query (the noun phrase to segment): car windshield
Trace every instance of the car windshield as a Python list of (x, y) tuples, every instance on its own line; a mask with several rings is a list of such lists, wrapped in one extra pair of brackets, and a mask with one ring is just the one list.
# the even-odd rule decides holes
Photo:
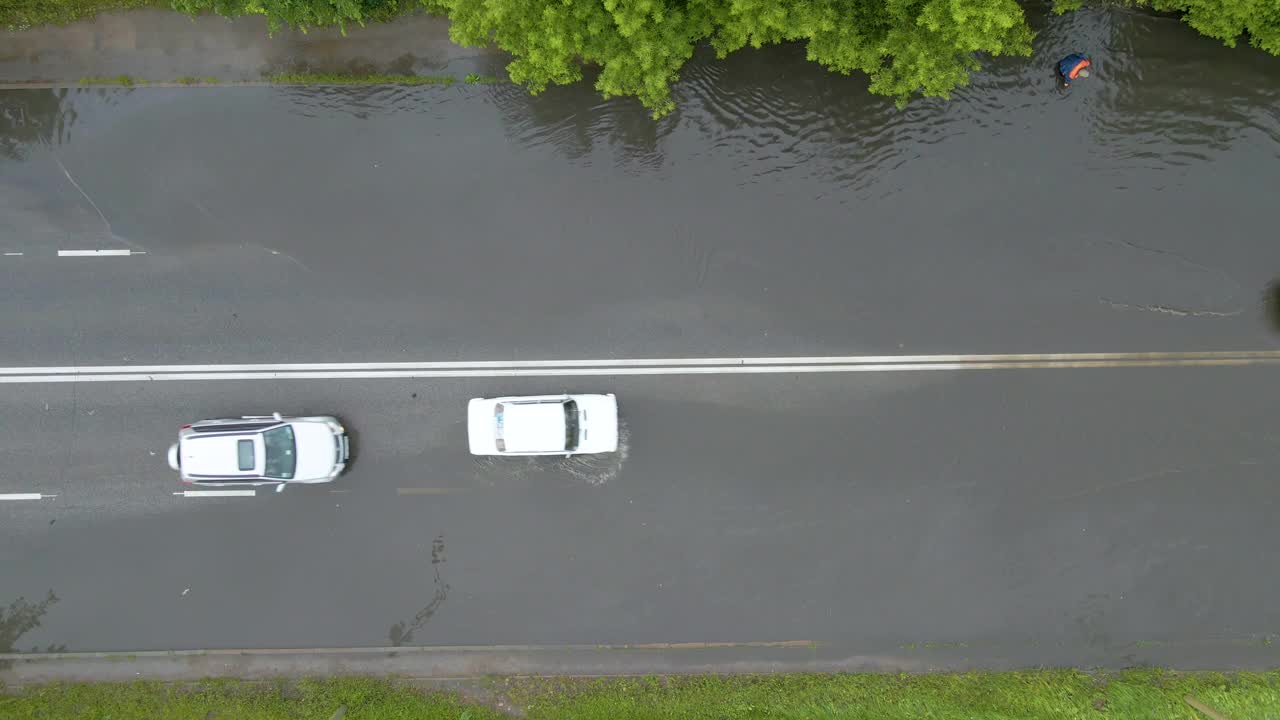
[(579, 430), (578, 413), (578, 407), (575, 401), (569, 400), (564, 403), (566, 436), (565, 441), (565, 449), (569, 451), (576, 450), (578, 443)]
[(266, 431), (263, 435), (265, 448), (265, 475), (270, 478), (283, 479), (291, 479), (294, 475), (296, 464), (296, 450), (293, 432), (291, 426), (286, 425)]

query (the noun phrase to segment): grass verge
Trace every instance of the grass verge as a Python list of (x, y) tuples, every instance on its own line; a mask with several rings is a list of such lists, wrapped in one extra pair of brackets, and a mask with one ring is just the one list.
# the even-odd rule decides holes
[[(108, 85), (126, 87), (131, 87), (140, 83), (128, 75), (123, 74), (118, 76), (108, 77), (89, 76), (80, 78), (79, 84), (83, 86), (99, 86)], [(146, 84), (144, 80), (141, 84)]]
[[(1274, 720), (1280, 716), (1280, 672), (1227, 674), (1148, 671), (1096, 674), (1073, 671), (1030, 671), (1026, 672), (906, 675), (819, 675), (705, 676), (579, 680), (559, 678), (493, 680), (485, 684), (484, 694), (495, 697), (495, 707), (516, 708), (530, 720), (726, 719), (831, 720), (1087, 719), (1190, 720), (1204, 717), (1185, 700), (1189, 696), (1231, 720)], [(327, 719), (341, 706), (350, 720), (498, 720), (509, 716), (494, 707), (471, 704), (452, 694), (425, 692), (381, 679), (336, 679), (251, 683), (211, 681), (187, 685), (135, 684), (68, 684), (40, 686), (0, 698), (0, 717), (15, 720), (42, 718), (138, 720), (155, 718), (265, 720), (308, 718)]]
[(0, 716), (6, 720), (158, 720), (298, 720), (304, 718), (330, 719), (339, 708), (346, 708), (346, 717), (354, 720), (497, 720), (506, 717), (489, 708), (464, 704), (457, 696), (440, 693), (425, 693), (373, 679), (336, 679), (265, 683), (214, 681), (178, 685), (144, 682), (125, 684), (56, 684), (34, 687), (12, 696), (0, 696)]
[(163, 9), (173, 9), (168, 0), (0, 0), (0, 29), (19, 31), (46, 24), (61, 25), (92, 17), (102, 12), (150, 8)]

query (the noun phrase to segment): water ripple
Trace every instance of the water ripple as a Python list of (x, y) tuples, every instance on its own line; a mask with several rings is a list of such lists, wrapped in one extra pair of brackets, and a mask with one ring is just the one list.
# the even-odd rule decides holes
[(523, 87), (512, 85), (493, 85), (491, 98), (502, 114), (509, 139), (520, 147), (551, 147), (582, 165), (589, 166), (597, 159), (627, 173), (648, 174), (664, 166), (667, 158), (662, 144), (679, 122), (677, 113), (655, 122), (647, 111), (631, 98), (602, 99), (589, 80), (567, 87), (552, 87), (533, 97)]
[(864, 80), (835, 75), (805, 60), (803, 48), (797, 45), (734, 54), (721, 63), (703, 53), (686, 69), (680, 89), (683, 122), (708, 137), (707, 155), (733, 162), (743, 185), (792, 175), (829, 184), (832, 192), (865, 191), (882, 184), (898, 168), (926, 153), (928, 147), (964, 131), (960, 126), (948, 122), (942, 103), (924, 100), (899, 111), (890, 100), (867, 95)]
[(273, 89), (274, 96), (285, 101), (291, 114), (312, 118), (324, 118), (336, 115), (345, 115), (360, 119), (405, 113), (425, 114), (436, 117), (443, 117), (449, 112), (451, 104), (460, 98), (455, 88), (444, 86), (418, 85), (340, 86), (283, 86)]

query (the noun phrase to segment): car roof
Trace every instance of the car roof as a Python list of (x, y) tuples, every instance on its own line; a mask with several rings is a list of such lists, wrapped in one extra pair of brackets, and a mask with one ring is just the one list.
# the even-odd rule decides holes
[[(257, 477), (263, 470), (265, 454), (261, 433), (224, 433), (220, 434), (192, 434), (182, 439), (179, 450), (181, 466), (187, 476), (194, 478), (234, 478)], [(238, 444), (242, 441), (252, 442), (254, 455), (254, 467), (248, 470), (240, 470)]]
[(551, 452), (565, 449), (566, 433), (564, 403), (563, 399), (535, 402), (516, 402), (503, 404), (503, 439), (506, 452)]

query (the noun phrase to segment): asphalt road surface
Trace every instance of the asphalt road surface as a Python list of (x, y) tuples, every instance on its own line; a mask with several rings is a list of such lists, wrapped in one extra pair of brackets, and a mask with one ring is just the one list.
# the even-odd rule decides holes
[[(56, 646), (74, 649), (809, 640), (892, 654), (911, 643), (960, 643), (1029, 662), (1102, 653), (1117, 659), (1141, 643), (1261, 643), (1279, 622), (1276, 574), (1262, 571), (1278, 540), (1274, 468), (1279, 456), (1270, 393), (1275, 367), (954, 371), (801, 376), (167, 382), (6, 386), (0, 397), (7, 428), (0, 493), (46, 493), (54, 498), (0, 503), (5, 592), (34, 602), (52, 591), (57, 598), (14, 649)], [(271, 410), (338, 413), (354, 432), (355, 460), (350, 473), (332, 485), (231, 498), (186, 498), (163, 456), (177, 426), (198, 416)], [(464, 405), (470, 396), (567, 390), (618, 392), (628, 437), (621, 455), (607, 459), (474, 461), (465, 450)]]

